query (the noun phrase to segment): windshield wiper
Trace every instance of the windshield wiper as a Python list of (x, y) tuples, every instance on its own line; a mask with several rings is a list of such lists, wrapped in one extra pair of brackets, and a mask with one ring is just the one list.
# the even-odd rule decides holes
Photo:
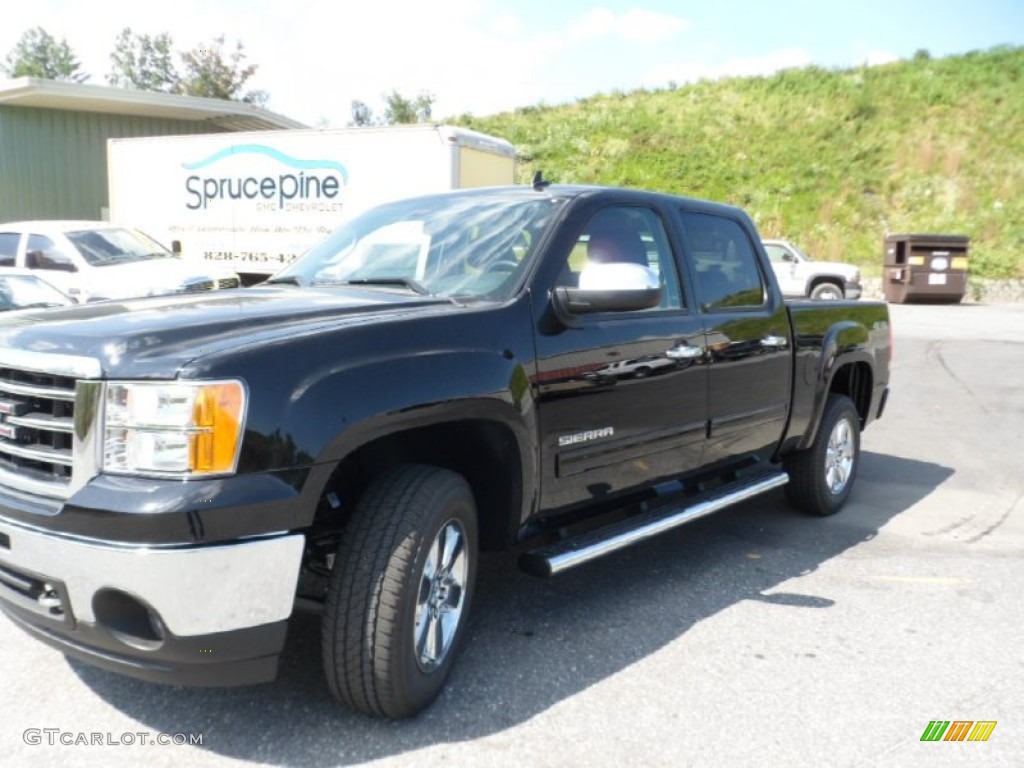
[(392, 285), (405, 287), (422, 296), (433, 296), (433, 293), (420, 283), (412, 278), (402, 277), (379, 277), (377, 278), (358, 278), (341, 281), (341, 284), (352, 285), (380, 285), (387, 286)]

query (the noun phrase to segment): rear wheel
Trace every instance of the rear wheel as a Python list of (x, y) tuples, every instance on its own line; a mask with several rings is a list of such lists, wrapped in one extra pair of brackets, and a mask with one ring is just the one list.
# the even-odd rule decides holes
[(832, 394), (828, 399), (814, 444), (808, 449), (790, 454), (785, 461), (785, 467), (791, 478), (786, 488), (788, 499), (797, 508), (810, 514), (825, 516), (838, 512), (848, 499), (855, 478), (859, 460), (860, 439), (859, 416), (851, 400), (844, 395)]
[(477, 522), (473, 496), (463, 477), (447, 470), (421, 465), (406, 465), (393, 469), (373, 482), (358, 503), (337, 550), (322, 623), (322, 651), (325, 675), (332, 694), (341, 703), (371, 715), (392, 718), (411, 717), (430, 704), (442, 689), (450, 671), (464, 630), (471, 600), (477, 560)]

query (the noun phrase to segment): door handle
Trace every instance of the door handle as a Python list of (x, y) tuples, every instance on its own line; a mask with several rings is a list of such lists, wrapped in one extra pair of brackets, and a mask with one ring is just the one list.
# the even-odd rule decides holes
[(699, 358), (703, 356), (705, 351), (703, 347), (697, 347), (684, 344), (681, 344), (669, 349), (665, 353), (666, 357), (673, 360), (691, 360)]
[(788, 341), (785, 337), (773, 334), (769, 334), (761, 339), (761, 346), (768, 348), (783, 348), (787, 346)]

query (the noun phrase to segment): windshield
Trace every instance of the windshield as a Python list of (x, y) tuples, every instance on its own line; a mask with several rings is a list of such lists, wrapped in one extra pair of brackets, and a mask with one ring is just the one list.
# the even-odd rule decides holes
[(290, 282), (305, 285), (342, 284), (372, 286), (464, 300), (502, 300), (511, 297), (543, 232), (564, 202), (553, 198), (527, 199), (520, 193), (482, 195), (478, 194), (444, 195), (406, 200), (381, 206), (354, 218), (273, 278), (271, 282)]
[(0, 311), (12, 310), (30, 307), (63, 306), (72, 303), (66, 296), (48, 283), (31, 275), (5, 275), (0, 277)]
[(107, 228), (66, 232), (66, 236), (91, 266), (105, 266), (156, 258), (175, 257), (156, 241), (139, 231), (119, 228)]

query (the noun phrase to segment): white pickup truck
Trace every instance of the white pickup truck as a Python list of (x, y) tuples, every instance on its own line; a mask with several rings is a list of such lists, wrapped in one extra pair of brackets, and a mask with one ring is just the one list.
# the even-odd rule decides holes
[(226, 267), (216, 264), (188, 264), (170, 252), (162, 245), (138, 230), (97, 221), (51, 221), (0, 223), (0, 267), (14, 267), (28, 270), (81, 303), (110, 299), (122, 299), (183, 292), (212, 290), (239, 287), (239, 276)]
[(790, 242), (782, 240), (763, 240), (762, 243), (769, 258), (783, 295), (788, 298), (807, 298), (824, 300), (857, 299), (862, 295), (860, 270), (852, 265), (836, 262), (815, 261)]

